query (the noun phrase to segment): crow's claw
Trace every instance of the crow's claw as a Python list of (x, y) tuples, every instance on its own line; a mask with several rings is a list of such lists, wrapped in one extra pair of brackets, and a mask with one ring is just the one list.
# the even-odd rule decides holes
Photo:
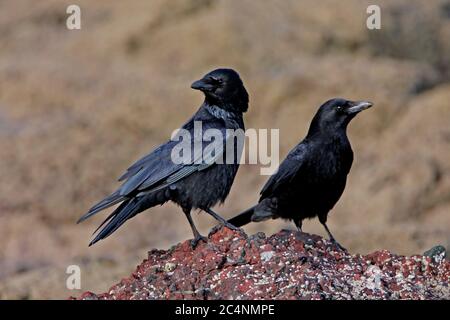
[(224, 222), (223, 225), (224, 226), (230, 229), (235, 231), (239, 231), (241, 229), (228, 222)]
[(206, 244), (208, 239), (205, 237), (200, 235), (191, 240), (191, 245), (192, 249), (195, 249), (199, 241), (204, 241)]
[(348, 253), (348, 250), (340, 244), (334, 239), (331, 239), (331, 242), (335, 245), (341, 250), (347, 253)]

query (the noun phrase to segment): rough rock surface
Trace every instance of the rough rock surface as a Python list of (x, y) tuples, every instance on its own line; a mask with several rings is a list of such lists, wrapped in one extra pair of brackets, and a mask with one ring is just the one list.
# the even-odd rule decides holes
[(211, 232), (207, 243), (201, 242), (193, 251), (188, 240), (173, 247), (168, 251), (152, 250), (149, 255), (130, 277), (113, 286), (107, 293), (97, 294), (85, 292), (80, 299), (450, 299), (450, 262), (445, 259), (443, 254), (428, 256), (419, 255), (408, 257), (396, 255), (386, 250), (378, 251), (368, 255), (350, 254), (341, 250), (327, 240), (315, 235), (284, 230), (267, 238), (263, 233), (248, 236), (242, 232), (234, 232), (225, 227)]

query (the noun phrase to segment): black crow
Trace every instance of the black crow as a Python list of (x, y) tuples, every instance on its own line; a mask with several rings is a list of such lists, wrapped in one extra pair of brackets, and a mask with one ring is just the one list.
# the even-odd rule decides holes
[[(243, 113), (247, 111), (249, 99), (248, 94), (238, 73), (231, 69), (217, 69), (207, 74), (200, 80), (194, 82), (191, 87), (204, 93), (205, 99), (202, 105), (190, 120), (183, 125), (182, 129), (191, 135), (193, 144), (200, 143), (202, 150), (207, 146), (214, 147), (209, 159), (194, 151), (187, 163), (180, 163), (173, 160), (173, 149), (179, 145), (180, 141), (171, 140), (161, 145), (132, 165), (118, 180), (124, 182), (117, 190), (94, 206), (83, 216), (79, 219), (78, 223), (113, 205), (120, 204), (107, 218), (94, 233), (100, 230), (90, 244), (91, 245), (102, 239), (106, 238), (119, 228), (124, 222), (146, 209), (172, 201), (181, 207), (188, 220), (194, 235), (193, 246), (205, 238), (200, 235), (191, 218), (191, 210), (200, 209), (210, 214), (221, 223), (231, 228), (235, 228), (211, 209), (216, 204), (225, 200), (229, 193), (239, 166), (240, 157), (242, 150), (237, 143), (232, 144), (235, 149), (227, 149), (226, 144), (230, 142), (226, 132), (230, 130), (244, 130)], [(207, 129), (214, 129), (224, 136), (220, 141), (204, 141), (203, 134)], [(195, 133), (195, 128), (200, 122), (201, 126), (200, 135)], [(227, 156), (233, 151), (232, 161), (226, 161)], [(222, 157), (223, 161), (218, 158)]]
[(257, 222), (271, 218), (273, 219), (280, 218), (293, 220), (300, 232), (302, 227), (302, 221), (306, 218), (318, 217), (332, 241), (342, 248), (332, 235), (326, 224), (328, 212), (333, 208), (343, 193), (346, 183), (346, 179), (353, 161), (353, 152), (346, 131), (349, 122), (361, 111), (371, 107), (372, 103), (364, 101), (355, 102), (343, 99), (333, 99), (324, 103), (319, 109), (312, 121), (307, 135), (287, 156), (275, 174), (271, 176), (261, 191), (259, 203), (228, 221), (235, 226), (240, 227), (252, 221)]

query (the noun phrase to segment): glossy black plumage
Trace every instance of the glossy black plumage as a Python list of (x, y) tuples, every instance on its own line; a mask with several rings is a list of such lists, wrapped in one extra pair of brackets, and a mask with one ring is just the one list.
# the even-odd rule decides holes
[[(120, 203), (99, 228), (99, 232), (89, 245), (107, 237), (115, 231), (126, 221), (146, 209), (172, 201), (178, 204), (185, 214), (191, 226), (194, 236), (193, 245), (203, 238), (196, 229), (191, 217), (191, 209), (201, 209), (207, 212), (226, 225), (233, 227), (209, 208), (225, 200), (230, 190), (239, 166), (238, 160), (242, 151), (238, 149), (237, 143), (234, 149), (234, 162), (229, 164), (220, 164), (213, 161), (198, 160), (198, 154), (193, 154), (190, 163), (176, 164), (172, 158), (172, 150), (180, 142), (169, 140), (136, 162), (118, 179), (124, 183), (117, 190), (94, 206), (77, 222), (81, 222), (102, 210)], [(203, 132), (208, 129), (220, 130), (224, 137), (223, 141), (212, 141), (219, 149), (225, 145), (226, 129), (244, 129), (243, 114), (248, 109), (248, 94), (237, 72), (230, 69), (218, 69), (211, 72), (192, 84), (193, 89), (202, 91), (205, 96), (205, 101), (191, 119), (183, 125), (182, 129), (187, 130), (195, 140), (205, 147), (212, 143), (194, 134), (194, 122), (201, 122)], [(223, 156), (226, 160), (226, 151), (223, 147)]]
[(372, 104), (368, 102), (355, 102), (342, 99), (333, 99), (324, 103), (319, 109), (312, 121), (307, 135), (287, 156), (275, 174), (271, 176), (261, 191), (261, 196), (258, 204), (228, 221), (232, 224), (239, 227), (252, 221), (256, 222), (268, 219), (282, 218), (292, 220), (300, 230), (302, 221), (307, 218), (318, 217), (320, 222), (324, 225), (331, 239), (335, 241), (326, 224), (328, 213), (334, 206), (341, 196), (345, 188), (347, 176), (353, 163), (353, 152), (346, 133), (347, 125), (360, 111), (369, 108)]

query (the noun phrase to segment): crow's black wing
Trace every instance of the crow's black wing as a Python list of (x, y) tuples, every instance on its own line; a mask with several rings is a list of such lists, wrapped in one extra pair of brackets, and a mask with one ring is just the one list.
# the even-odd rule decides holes
[[(290, 188), (290, 184), (294, 178), (299, 178), (302, 174), (302, 169), (308, 156), (308, 147), (306, 143), (301, 143), (294, 148), (280, 165), (277, 172), (272, 175), (266, 183), (260, 193), (260, 203), (266, 198), (270, 198), (282, 193), (288, 188)], [(259, 204), (250, 208), (229, 220), (227, 221), (235, 226), (240, 227), (252, 221), (252, 217), (256, 214), (255, 209), (258, 209)]]
[[(222, 120), (215, 118), (202, 122), (203, 132), (208, 129), (216, 129), (221, 136), (211, 141), (204, 140), (203, 135), (194, 135), (190, 126), (185, 129), (189, 131), (192, 138), (191, 147), (191, 156), (189, 162), (182, 164), (175, 164), (171, 156), (172, 150), (175, 145), (179, 143), (178, 141), (170, 141), (170, 146), (166, 149), (169, 149), (166, 155), (157, 159), (158, 164), (148, 158), (141, 166), (141, 171), (146, 173), (137, 173), (126, 182), (121, 188), (124, 193), (129, 193), (133, 191), (138, 191), (147, 193), (164, 188), (198, 171), (204, 170), (209, 167), (216, 164), (217, 160), (224, 155), (224, 151), (228, 140), (226, 129)], [(202, 146), (201, 148), (195, 148), (196, 144)], [(205, 150), (210, 150), (215, 152), (205, 152)], [(163, 149), (162, 153), (167, 152)]]
[[(78, 222), (83, 221), (100, 211), (125, 200), (137, 194), (152, 192), (168, 186), (198, 171), (203, 170), (216, 163), (216, 159), (222, 156), (226, 145), (226, 129), (222, 120), (215, 118), (202, 119), (203, 131), (212, 128), (219, 130), (223, 138), (219, 140), (207, 141), (203, 141), (202, 136), (194, 135), (194, 127), (191, 120), (181, 128), (187, 130), (191, 135), (192, 139), (191, 161), (187, 163), (175, 163), (172, 158), (172, 150), (180, 142), (170, 140), (139, 160), (129, 168), (121, 178), (124, 182), (116, 191), (91, 208), (85, 215), (80, 218)], [(203, 159), (203, 151), (207, 145), (211, 147), (217, 152), (209, 154)], [(192, 147), (197, 141), (203, 147), (196, 150)]]
[(125, 200), (138, 188), (146, 181), (150, 180), (154, 183), (156, 183), (177, 171), (181, 169), (184, 165), (175, 165), (170, 159), (170, 152), (177, 141), (170, 141), (156, 148), (156, 149), (133, 164), (121, 178), (122, 180), (126, 179), (118, 189), (110, 195), (95, 205), (84, 215), (77, 221), (79, 223), (87, 219), (100, 211), (117, 204)]
[[(216, 161), (223, 153), (224, 140), (222, 135), (218, 139), (213, 141), (209, 144), (214, 152), (205, 152), (204, 154), (200, 148), (197, 153), (193, 153), (192, 163), (179, 166), (172, 166), (173, 170), (171, 174), (167, 174), (168, 170), (162, 175), (158, 175), (154, 174), (149, 176), (148, 180), (140, 181), (137, 179), (133, 182), (140, 186), (132, 190), (133, 194), (127, 198), (127, 195), (121, 204), (102, 224), (94, 233), (99, 231), (90, 244), (91, 245), (102, 239), (106, 238), (116, 230), (129, 219), (146, 209), (153, 206), (160, 204), (157, 195), (156, 191), (165, 188), (178, 181), (198, 171), (207, 169), (209, 166), (215, 165)], [(153, 164), (146, 160), (147, 165)], [(139, 170), (145, 170), (145, 165), (144, 167)], [(203, 143), (203, 138), (201, 141), (196, 141)], [(130, 177), (132, 180), (134, 177)]]
[(270, 197), (274, 195), (278, 192), (283, 191), (280, 189), (288, 188), (290, 183), (294, 178), (298, 178), (302, 171), (302, 167), (307, 159), (308, 153), (308, 145), (305, 143), (301, 143), (292, 150), (290, 152), (282, 163), (279, 167), (277, 172), (271, 176), (262, 189), (260, 193), (260, 201), (265, 198)]

